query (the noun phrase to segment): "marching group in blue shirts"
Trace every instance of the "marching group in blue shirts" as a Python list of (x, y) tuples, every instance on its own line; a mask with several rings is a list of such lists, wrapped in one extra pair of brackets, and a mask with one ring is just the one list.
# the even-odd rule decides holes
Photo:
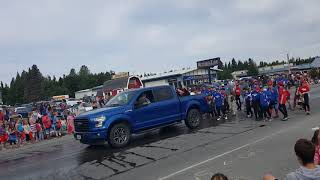
[[(270, 121), (274, 118), (279, 118), (278, 109), (283, 115), (283, 120), (288, 120), (288, 114), (286, 108), (286, 103), (290, 95), (284, 86), (284, 82), (277, 83), (270, 81), (264, 87), (258, 83), (254, 83), (244, 87), (240, 89), (240, 84), (235, 83), (235, 87), (224, 85), (219, 86), (221, 87), (205, 88), (200, 93), (208, 95), (208, 101), (211, 107), (211, 112), (212, 116), (216, 116), (218, 121), (222, 119), (220, 118), (228, 119), (227, 113), (234, 111), (232, 107), (235, 100), (238, 107), (238, 110), (241, 110), (241, 106), (240, 95), (245, 103), (245, 111), (248, 118), (254, 117), (257, 120), (261, 120)], [(274, 117), (272, 117), (272, 112), (276, 113)], [(284, 97), (279, 98), (279, 94)], [(232, 113), (235, 114), (235, 112)]]

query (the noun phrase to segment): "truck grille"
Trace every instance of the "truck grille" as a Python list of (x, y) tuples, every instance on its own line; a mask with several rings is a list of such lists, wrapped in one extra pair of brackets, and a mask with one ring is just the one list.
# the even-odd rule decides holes
[(89, 120), (87, 119), (76, 119), (74, 120), (75, 130), (77, 132), (88, 132), (89, 130)]

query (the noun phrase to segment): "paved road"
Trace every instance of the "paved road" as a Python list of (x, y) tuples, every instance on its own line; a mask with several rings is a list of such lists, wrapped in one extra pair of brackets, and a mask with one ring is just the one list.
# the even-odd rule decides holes
[(288, 172), (298, 167), (293, 151), (293, 145), (298, 138), (310, 138), (313, 132), (311, 128), (319, 125), (320, 112), (315, 108), (320, 106), (320, 88), (314, 88), (312, 92), (311, 103), (314, 108), (311, 116), (306, 116), (302, 111), (290, 112), (291, 118), (287, 123), (277, 120), (265, 123), (252, 121), (246, 118), (240, 113), (238, 117), (226, 122), (218, 122), (208, 119), (203, 121), (200, 129), (190, 132), (183, 124), (136, 136), (130, 146), (124, 149), (112, 149), (107, 146), (95, 148), (80, 144), (70, 136), (43, 142), (33, 145), (29, 145), (16, 150), (0, 152), (0, 177), (6, 179), (101, 179), (124, 180), (128, 179), (151, 180), (155, 179), (164, 180), (187, 180), (207, 180), (214, 172), (222, 172), (235, 179), (244, 179), (253, 180), (260, 179), (264, 173), (272, 173), (281, 179)]

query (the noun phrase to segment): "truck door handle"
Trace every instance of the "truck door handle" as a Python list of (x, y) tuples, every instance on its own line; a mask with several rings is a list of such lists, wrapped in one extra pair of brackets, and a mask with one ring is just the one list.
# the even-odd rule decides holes
[(126, 110), (125, 113), (127, 113), (132, 112), (131, 108), (130, 110)]

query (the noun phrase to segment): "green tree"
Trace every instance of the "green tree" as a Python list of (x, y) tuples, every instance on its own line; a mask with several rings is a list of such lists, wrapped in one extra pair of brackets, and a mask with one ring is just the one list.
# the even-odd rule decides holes
[(26, 80), (28, 83), (25, 84), (24, 93), (25, 97), (28, 102), (34, 102), (38, 101), (42, 99), (41, 94), (41, 86), (43, 79), (42, 75), (37, 66), (35, 65), (34, 64), (30, 70), (29, 68), (29, 71), (27, 75)]
[(232, 71), (236, 71), (237, 69), (237, 63), (235, 59), (233, 58), (231, 61), (231, 67)]
[(249, 58), (248, 61), (248, 75), (251, 76), (257, 76), (259, 73), (258, 68), (256, 64), (253, 60), (254, 59)]

